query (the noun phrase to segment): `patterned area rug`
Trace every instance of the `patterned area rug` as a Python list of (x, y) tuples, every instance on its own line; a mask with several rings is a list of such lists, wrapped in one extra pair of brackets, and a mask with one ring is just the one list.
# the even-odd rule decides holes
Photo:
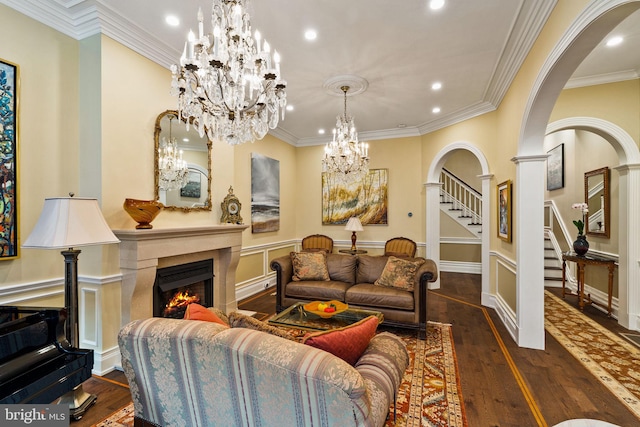
[[(427, 340), (417, 340), (415, 336), (395, 329), (392, 332), (400, 336), (407, 345), (410, 356), (410, 364), (406, 371), (399, 391), (395, 410), (396, 418), (394, 423), (394, 407), (390, 407), (390, 415), (385, 426), (408, 427), (433, 427), (437, 426), (466, 427), (467, 423), (465, 415), (455, 353), (450, 325), (435, 323), (428, 323)], [(133, 404), (131, 403), (93, 426), (96, 427), (133, 427)]]
[(640, 349), (616, 334), (580, 313), (580, 311), (564, 302), (561, 298), (557, 297), (545, 290), (545, 329), (557, 340), (608, 389), (640, 419)]

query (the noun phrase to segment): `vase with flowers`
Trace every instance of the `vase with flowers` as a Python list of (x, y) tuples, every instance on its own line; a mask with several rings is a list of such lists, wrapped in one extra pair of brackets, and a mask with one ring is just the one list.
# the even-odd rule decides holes
[(584, 233), (584, 229), (586, 222), (586, 215), (588, 212), (588, 207), (587, 203), (574, 203), (571, 208), (575, 209), (580, 210), (582, 214), (582, 220), (573, 220), (573, 224), (577, 227), (578, 231), (578, 235), (576, 241), (574, 241), (573, 246), (574, 250), (578, 255), (582, 255), (586, 254), (589, 248), (589, 244)]

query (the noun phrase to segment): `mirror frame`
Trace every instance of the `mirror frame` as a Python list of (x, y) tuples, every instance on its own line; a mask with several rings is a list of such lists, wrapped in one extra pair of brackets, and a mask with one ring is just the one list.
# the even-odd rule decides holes
[(588, 226), (589, 222), (589, 216), (592, 212), (588, 211), (585, 220), (585, 234), (601, 237), (610, 238), (610, 192), (609, 188), (610, 184), (610, 171), (608, 167), (604, 167), (602, 168), (584, 173), (584, 181), (585, 203), (589, 204), (589, 193), (588, 178), (595, 176), (602, 175), (603, 179), (604, 203), (603, 209), (604, 209), (604, 223), (605, 231), (591, 231)]
[[(154, 194), (155, 200), (159, 200), (160, 191), (159, 186), (159, 173), (158, 166), (159, 158), (160, 136), (162, 130), (160, 123), (163, 118), (168, 115), (174, 115), (179, 118), (178, 110), (166, 110), (158, 115), (155, 123), (154, 140)], [(211, 194), (212, 171), (211, 162), (212, 142), (207, 136), (207, 150), (208, 154), (207, 167), (208, 174), (207, 179), (207, 193), (206, 206), (191, 207), (185, 206), (165, 205), (164, 210), (179, 210), (184, 212), (203, 211), (212, 211)], [(180, 118), (181, 121), (186, 124), (185, 120)]]

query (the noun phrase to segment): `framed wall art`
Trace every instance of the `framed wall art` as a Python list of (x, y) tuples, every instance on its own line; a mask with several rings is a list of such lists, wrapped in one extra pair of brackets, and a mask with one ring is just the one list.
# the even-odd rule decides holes
[(497, 186), (498, 212), (498, 237), (507, 242), (511, 242), (512, 236), (512, 184), (510, 179)]
[(564, 186), (564, 144), (561, 144), (548, 151), (549, 155), (547, 159), (547, 190), (550, 191), (563, 188)]
[(19, 69), (17, 65), (0, 59), (0, 216), (0, 260), (16, 258), (18, 254), (18, 235), (17, 212), (18, 201), (17, 192), (17, 171), (18, 111), (19, 87)]
[(363, 179), (346, 182), (337, 178), (334, 174), (322, 173), (322, 225), (335, 225), (346, 224), (351, 216), (358, 216), (363, 224), (372, 225), (388, 225), (387, 215), (388, 203), (388, 169), (372, 169)]
[(256, 153), (252, 153), (251, 158), (251, 219), (252, 233), (257, 233), (270, 232), (279, 230), (279, 195), (279, 161)]

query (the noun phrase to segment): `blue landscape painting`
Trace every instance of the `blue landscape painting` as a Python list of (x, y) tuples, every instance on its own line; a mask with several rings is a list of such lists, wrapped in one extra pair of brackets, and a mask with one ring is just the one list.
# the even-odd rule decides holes
[(252, 153), (251, 162), (251, 217), (252, 233), (257, 233), (270, 232), (279, 230), (280, 204), (279, 177), (279, 161), (257, 153)]

